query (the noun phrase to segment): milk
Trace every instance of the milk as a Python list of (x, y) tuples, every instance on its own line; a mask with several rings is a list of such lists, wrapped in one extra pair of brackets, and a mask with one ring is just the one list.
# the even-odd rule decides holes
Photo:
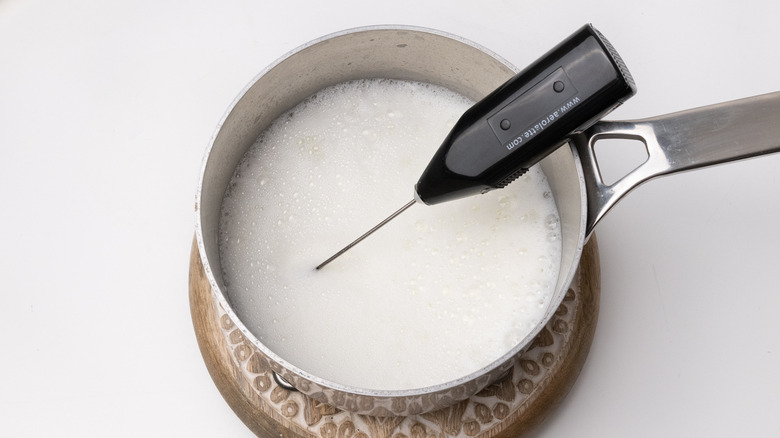
[(433, 154), (458, 118), (473, 102), (446, 89), (419, 83), (385, 80), (362, 80), (324, 89), (275, 121), (240, 162), (224, 199), (219, 237), (221, 262), (227, 295), (237, 315), (263, 343), (285, 360), (304, 371), (333, 382), (360, 388), (394, 390), (419, 388), (448, 382), (488, 366), (525, 338), (541, 320), (550, 302), (560, 263), (560, 226), (557, 210), (544, 174), (536, 167), (503, 190), (433, 206), (416, 205), (321, 270), (314, 267), (413, 198), (413, 187)]

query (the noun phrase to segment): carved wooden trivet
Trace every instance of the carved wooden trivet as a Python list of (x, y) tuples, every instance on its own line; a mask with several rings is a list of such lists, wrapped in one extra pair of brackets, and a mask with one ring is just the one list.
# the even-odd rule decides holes
[(202, 265), (196, 242), (193, 243), (190, 262), (189, 293), (191, 312), (197, 340), (209, 373), (226, 401), (243, 422), (259, 437), (308, 438), (448, 438), (452, 437), (487, 438), (514, 438), (534, 428), (561, 402), (575, 381), (588, 353), (592, 341), (598, 315), (600, 288), (599, 260), (596, 239), (593, 235), (585, 247), (577, 273), (562, 303), (551, 320), (524, 354), (516, 360), (513, 368), (506, 377), (470, 398), (445, 409), (425, 414), (402, 417), (376, 417), (354, 414), (315, 401), (300, 393), (287, 391), (276, 383), (271, 372), (214, 298)]

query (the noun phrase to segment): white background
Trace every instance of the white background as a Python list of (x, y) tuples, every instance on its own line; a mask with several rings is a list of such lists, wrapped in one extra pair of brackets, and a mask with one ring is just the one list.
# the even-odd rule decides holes
[[(223, 112), (246, 83), (271, 62), (297, 46), (334, 31), (373, 24), (419, 25), (454, 33), (488, 47), (516, 65), (525, 66), (587, 21), (595, 24), (619, 50), (638, 83), (639, 93), (609, 118), (639, 118), (752, 95), (780, 90), (780, 2), (453, 1), (331, 2), (223, 0), (158, 1), (37, 0), (0, 0), (0, 275), (3, 293), (0, 308), (0, 437), (70, 436), (252, 436), (220, 397), (200, 358), (190, 320), (187, 293), (188, 258), (194, 230), (193, 202), (202, 155)], [(655, 180), (631, 194), (597, 226), (602, 262), (601, 317), (588, 361), (569, 396), (535, 437), (780, 436), (780, 226), (780, 156), (771, 156)]]

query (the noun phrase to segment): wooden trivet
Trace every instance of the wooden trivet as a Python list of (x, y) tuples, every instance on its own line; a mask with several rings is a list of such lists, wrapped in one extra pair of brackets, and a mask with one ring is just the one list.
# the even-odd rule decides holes
[(192, 319), (198, 343), (208, 371), (222, 395), (241, 420), (259, 437), (305, 438), (443, 438), (447, 437), (514, 438), (538, 426), (563, 399), (575, 381), (587, 356), (593, 338), (598, 314), (600, 290), (599, 248), (593, 235), (584, 249), (578, 271), (562, 303), (551, 320), (524, 354), (516, 360), (513, 368), (506, 377), (471, 397), (448, 408), (425, 414), (400, 417), (375, 417), (350, 413), (315, 401), (301, 393), (287, 391), (276, 383), (270, 370), (258, 366), (253, 347), (236, 328), (214, 297), (202, 266), (196, 241), (191, 250), (189, 281), (189, 295)]

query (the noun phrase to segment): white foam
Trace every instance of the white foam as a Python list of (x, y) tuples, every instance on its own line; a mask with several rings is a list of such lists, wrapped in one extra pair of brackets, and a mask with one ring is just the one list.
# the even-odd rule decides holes
[(238, 316), (259, 339), (287, 361), (312, 374), (345, 385), (375, 389), (413, 389), (447, 382), (475, 371), (491, 363), (523, 339), (542, 318), (552, 295), (560, 258), (560, 227), (556, 208), (543, 173), (536, 167), (503, 190), (434, 206), (416, 205), (319, 272), (314, 267), (413, 198), (414, 184), (451, 127), (472, 102), (445, 89), (425, 84), (385, 80), (365, 80), (343, 84), (320, 92), (277, 120), (261, 137), (238, 166), (223, 204), (220, 238), (221, 263), (229, 297)]

